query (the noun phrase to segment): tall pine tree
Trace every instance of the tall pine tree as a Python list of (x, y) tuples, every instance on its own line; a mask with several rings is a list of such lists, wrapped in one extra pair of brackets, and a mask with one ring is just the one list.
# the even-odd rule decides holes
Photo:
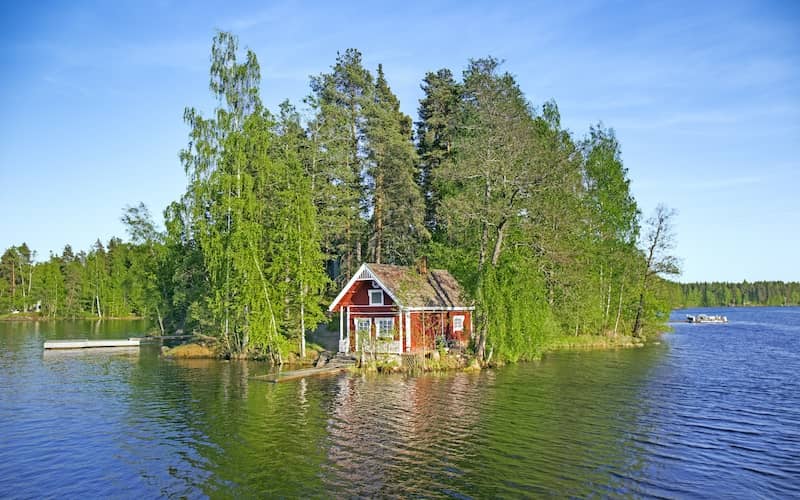
[(409, 264), (415, 260), (421, 247), (430, 237), (424, 223), (424, 202), (414, 178), (417, 158), (413, 142), (410, 117), (401, 112), (399, 101), (388, 85), (382, 68), (379, 64), (374, 93), (374, 100), (368, 110), (367, 133), (369, 160), (367, 191), (372, 208), (370, 243), (370, 259), (378, 263)]

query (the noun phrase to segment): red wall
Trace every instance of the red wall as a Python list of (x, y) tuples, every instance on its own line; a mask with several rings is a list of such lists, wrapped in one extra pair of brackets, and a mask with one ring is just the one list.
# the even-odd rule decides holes
[[(344, 296), (340, 302), (338, 307), (342, 308), (347, 306), (360, 305), (369, 306), (369, 290), (373, 289), (371, 280), (365, 280), (363, 281), (356, 281)], [(394, 303), (389, 295), (384, 292), (384, 306), (393, 306)]]
[(459, 332), (452, 332), (452, 326), (451, 329), (451, 338), (460, 342), (465, 345), (469, 343), (471, 331), (471, 311), (449, 311), (449, 317), (450, 325), (452, 325), (453, 317), (459, 315), (464, 316), (463, 330)]
[[(448, 340), (459, 342), (465, 346), (469, 343), (471, 328), (471, 311), (444, 311), (440, 312), (428, 311), (423, 312), (419, 311), (415, 311), (411, 313), (411, 326), (412, 330), (411, 351), (428, 349), (431, 350), (435, 348), (435, 338), (444, 332), (445, 336)], [(453, 332), (452, 325), (452, 318), (457, 315), (464, 315), (464, 330), (460, 332)]]

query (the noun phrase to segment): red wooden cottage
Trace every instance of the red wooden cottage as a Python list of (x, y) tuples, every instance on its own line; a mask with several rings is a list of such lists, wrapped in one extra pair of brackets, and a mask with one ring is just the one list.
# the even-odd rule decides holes
[(363, 264), (328, 308), (330, 312), (339, 312), (340, 322), (339, 352), (352, 352), (366, 350), (389, 353), (403, 353), (435, 348), (438, 339), (452, 346), (466, 346), (472, 334), (472, 314), (474, 308), (465, 302), (462, 288), (449, 272), (444, 270), (428, 270), (424, 259), (417, 268), (382, 264)]

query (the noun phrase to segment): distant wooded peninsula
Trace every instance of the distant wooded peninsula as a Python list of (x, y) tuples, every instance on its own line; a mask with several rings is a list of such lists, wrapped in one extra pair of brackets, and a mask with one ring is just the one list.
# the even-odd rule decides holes
[(697, 282), (680, 284), (681, 299), (679, 303), (685, 307), (743, 306), (759, 305), (764, 306), (777, 306), (800, 305), (800, 282), (766, 281), (760, 281), (750, 282), (744, 281), (740, 283), (724, 282)]

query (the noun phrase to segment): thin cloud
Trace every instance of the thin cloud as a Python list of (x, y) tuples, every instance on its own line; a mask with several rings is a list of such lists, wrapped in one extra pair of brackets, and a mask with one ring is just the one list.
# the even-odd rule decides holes
[(760, 184), (764, 182), (763, 177), (753, 176), (742, 176), (738, 177), (726, 177), (710, 179), (696, 180), (692, 180), (681, 184), (684, 188), (694, 191), (727, 190), (731, 188)]

